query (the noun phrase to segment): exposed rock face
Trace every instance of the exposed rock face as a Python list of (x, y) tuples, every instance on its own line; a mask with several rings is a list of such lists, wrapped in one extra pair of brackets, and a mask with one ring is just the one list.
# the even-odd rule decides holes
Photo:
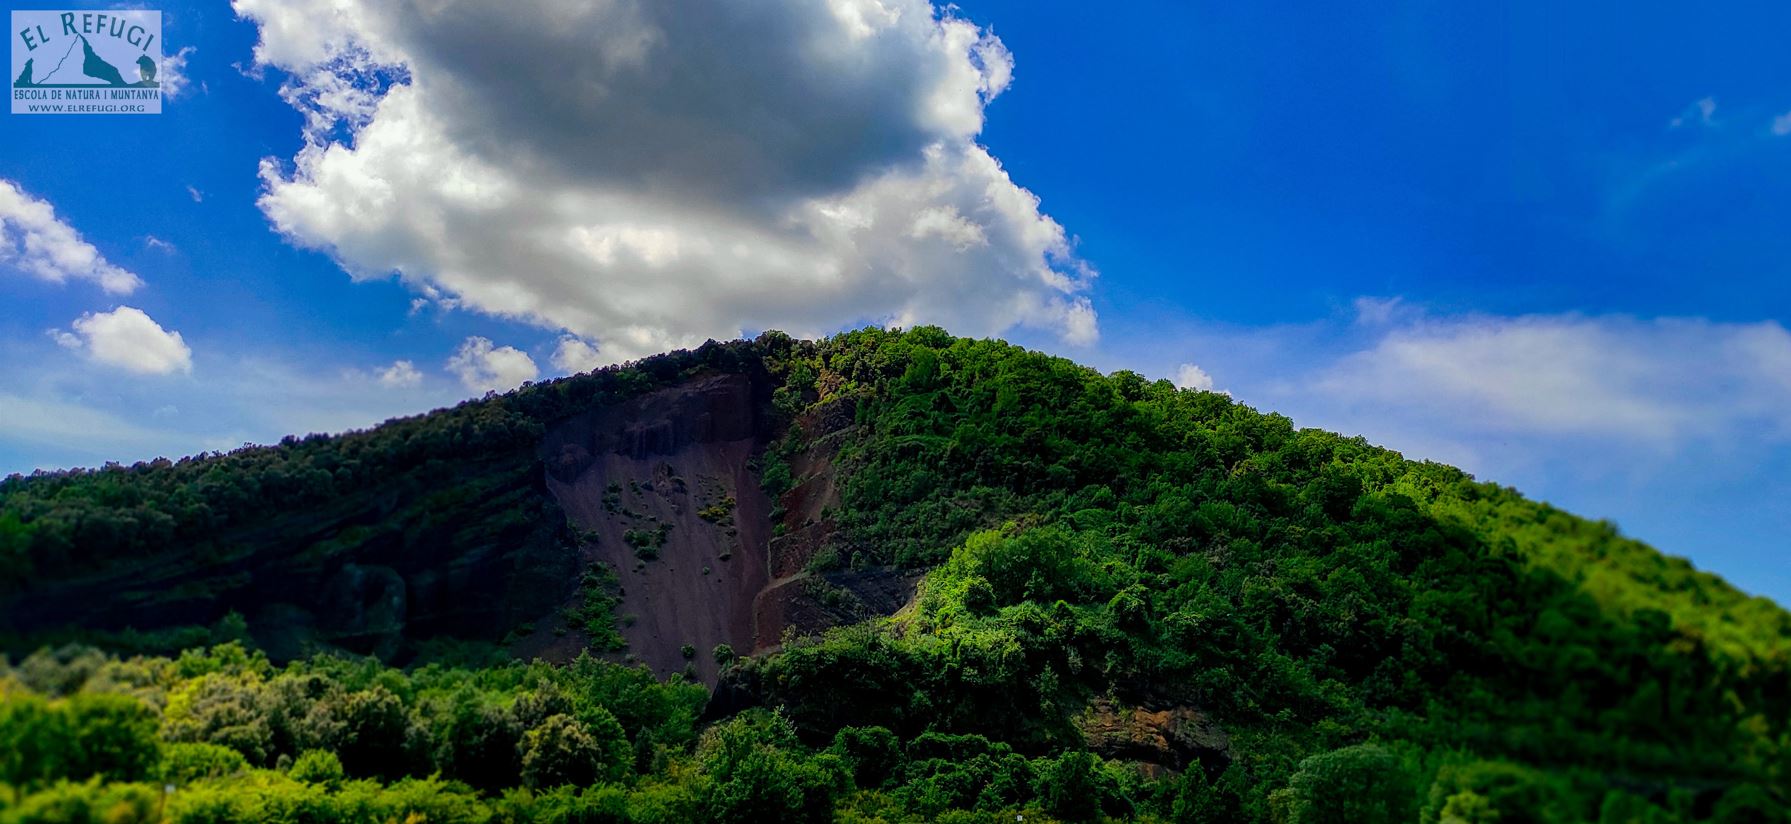
[[(812, 575), (809, 563), (830, 545), (836, 530), (828, 513), (838, 505), (833, 455), (855, 418), (850, 401), (823, 404), (796, 422), (810, 447), (790, 461), (794, 484), (774, 505), (764, 492), (758, 465), (774, 435), (767, 421), (768, 389), (746, 374), (701, 378), (563, 421), (549, 430), (541, 446), (548, 488), (583, 537), (583, 562), (608, 564), (621, 581), (618, 628), (631, 655), (662, 675), (689, 670), (711, 685), (720, 673), (712, 652), (721, 643), (742, 655), (776, 648), (787, 631), (805, 634), (894, 612), (912, 598), (919, 574), (886, 569), (844, 570)], [(575, 626), (542, 627), (518, 646), (518, 653), (559, 659), (576, 655), (586, 641)]]
[[(713, 683), (718, 668), (711, 653), (721, 643), (743, 654), (755, 647), (752, 601), (768, 582), (766, 551), (770, 538), (770, 502), (762, 491), (755, 460), (768, 434), (761, 427), (762, 388), (746, 375), (728, 374), (695, 380), (565, 420), (550, 430), (541, 446), (551, 492), (583, 535), (585, 560), (611, 565), (620, 577), (619, 630), (633, 655), (663, 676), (693, 667), (700, 679)], [(575, 653), (581, 642), (570, 632), (570, 642), (537, 650), (555, 658)], [(682, 653), (686, 644), (695, 651), (689, 659)]]
[(757, 599), (755, 614), (759, 642), (755, 652), (778, 647), (785, 633), (814, 634), (829, 628), (892, 614), (913, 599), (921, 572), (879, 567), (810, 573), (810, 564), (823, 552), (836, 546), (837, 529), (830, 513), (840, 505), (835, 457), (841, 441), (853, 433), (857, 407), (849, 397), (811, 407), (796, 424), (810, 446), (791, 460), (792, 487), (780, 498), (782, 535), (773, 539), (768, 550), (771, 581)]
[(1166, 769), (1180, 770), (1197, 761), (1213, 772), (1230, 762), (1229, 738), (1223, 729), (1202, 713), (1190, 707), (1176, 706), (1157, 709), (1120, 706), (1105, 698), (1097, 698), (1077, 722), (1090, 749), (1104, 758), (1131, 761)]
[(757, 597), (755, 607), (755, 624), (760, 632), (755, 652), (772, 649), (779, 645), (786, 629), (802, 635), (818, 633), (828, 628), (850, 624), (895, 613), (912, 600), (922, 573), (888, 568), (804, 574), (772, 583)]
[[(618, 627), (632, 655), (663, 676), (691, 668), (703, 682), (716, 683), (715, 646), (725, 644), (739, 655), (776, 648), (786, 631), (808, 633), (895, 612), (912, 597), (918, 574), (891, 570), (836, 571), (812, 576), (807, 567), (836, 533), (827, 512), (838, 504), (832, 453), (853, 422), (854, 408), (848, 400), (821, 406), (796, 422), (812, 446), (792, 460), (793, 487), (780, 498), (782, 535), (773, 537), (772, 502), (761, 486), (757, 462), (773, 435), (767, 420), (768, 389), (746, 374), (720, 374), (658, 391), (563, 421), (547, 432), (541, 447), (549, 491), (584, 536), (584, 561), (610, 564), (621, 579)], [(571, 657), (585, 643), (574, 627), (557, 627), (563, 635), (550, 639), (546, 628), (521, 645), (521, 653)]]

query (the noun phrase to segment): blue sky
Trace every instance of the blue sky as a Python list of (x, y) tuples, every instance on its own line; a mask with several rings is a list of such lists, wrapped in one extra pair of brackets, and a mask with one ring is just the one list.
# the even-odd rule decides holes
[(1780, 225), (1791, 195), (1791, 53), (1781, 47), (1791, 10), (1639, 9), (1631, 5), (1420, 6), (1278, 11), (1231, 4), (1071, 4), (965, 0), (941, 19), (920, 0), (792, 2), (754, 16), (734, 7), (676, 20), (624, 1), (557, 13), (534, 3), (503, 13), (459, 4), (427, 21), (384, 7), (244, 0), (163, 4), (166, 47), (185, 52), (184, 88), (153, 116), (6, 116), (0, 134), (0, 276), (0, 472), (180, 454), (363, 425), (543, 376), (773, 326), (814, 335), (871, 322), (937, 322), (963, 334), (997, 335), (1093, 364), (1230, 392), (1248, 404), (1470, 470), (1622, 529), (1761, 594), (1791, 603), (1791, 480), (1791, 236)]

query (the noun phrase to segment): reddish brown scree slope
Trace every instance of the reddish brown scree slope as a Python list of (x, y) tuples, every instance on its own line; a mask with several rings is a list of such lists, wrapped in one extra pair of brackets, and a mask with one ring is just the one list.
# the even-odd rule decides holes
[[(745, 375), (724, 375), (701, 379), (570, 419), (550, 431), (543, 445), (549, 488), (583, 536), (584, 560), (608, 563), (618, 572), (622, 590), (618, 626), (632, 654), (662, 676), (694, 666), (701, 680), (713, 684), (717, 669), (712, 653), (722, 643), (745, 655), (755, 647), (752, 603), (768, 581), (769, 504), (750, 465), (761, 442), (751, 382)], [(681, 651), (687, 644), (696, 654), (687, 661)]]

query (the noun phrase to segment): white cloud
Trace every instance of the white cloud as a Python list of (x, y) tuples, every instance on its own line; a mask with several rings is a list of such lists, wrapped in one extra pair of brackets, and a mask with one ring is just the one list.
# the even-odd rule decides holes
[(910, 230), (909, 237), (919, 240), (935, 237), (946, 241), (960, 252), (976, 247), (988, 245), (987, 237), (981, 226), (963, 217), (955, 207), (947, 205), (923, 209), (916, 217)]
[(551, 358), (551, 362), (557, 369), (567, 373), (581, 373), (596, 369), (615, 361), (600, 354), (597, 348), (588, 342), (570, 335), (561, 338)]
[(327, 251), (357, 279), (397, 273), (415, 289), (456, 305), (569, 332), (619, 360), (766, 327), (810, 335), (861, 322), (939, 323), (963, 334), (994, 334), (1019, 326), (1049, 330), (1076, 344), (1098, 339), (1098, 319), (1084, 294), (1096, 275), (1075, 255), (1070, 237), (977, 141), (985, 105), (1011, 81), (1012, 59), (994, 36), (923, 0), (803, 0), (780, 4), (708, 3), (701, 10), (640, 0), (519, 7), (452, 1), (428, 6), (236, 0), (236, 12), (261, 30), (256, 59), (293, 75), (282, 94), (307, 116), (306, 145), (290, 163), (264, 162), (261, 206), (279, 230), (298, 244)]
[(129, 456), (148, 456), (166, 442), (157, 430), (142, 426), (135, 415), (122, 415), (99, 410), (74, 402), (0, 392), (0, 419), (7, 422), (0, 434), (0, 447), (19, 452), (22, 445), (29, 445), (64, 457), (40, 466), (9, 466), (0, 468), (0, 476), (16, 471), (63, 466), (84, 458), (97, 463)]
[(122, 380), (111, 370), (69, 368), (65, 358), (43, 356), (47, 347), (27, 341), (0, 339), (0, 359), (14, 365), (0, 387), (0, 476), (15, 471), (140, 460), (159, 456), (177, 457), (212, 450), (229, 450), (247, 443), (275, 443), (284, 435), (366, 428), (389, 418), (453, 404), (465, 396), (465, 390), (452, 382), (425, 381), (419, 387), (379, 388), (379, 370), (342, 369), (317, 360), (321, 353), (303, 352), (290, 359), (222, 350), (205, 360), (203, 380)]
[(165, 55), (159, 67), (158, 79), (160, 83), (163, 96), (168, 99), (176, 98), (189, 88), (190, 83), (186, 73), (187, 61), (195, 50), (193, 46), (185, 46), (173, 54)]
[(1771, 128), (1772, 134), (1776, 136), (1784, 136), (1791, 135), (1791, 112), (1788, 112), (1775, 118), (1772, 123)]
[(421, 384), (422, 378), (421, 372), (415, 367), (414, 363), (408, 360), (397, 360), (392, 365), (381, 371), (378, 376), (378, 383), (388, 388), (413, 388)]
[(1545, 315), (1518, 317), (1465, 316), (1421, 319), (1386, 331), (1366, 347), (1324, 368), (1310, 390), (1389, 422), (1422, 420), (1424, 429), (1465, 433), (1554, 436), (1625, 441), (1669, 452), (1693, 442), (1732, 441), (1743, 433), (1791, 440), (1791, 333), (1776, 322), (1741, 324), (1701, 320)]
[(526, 353), (509, 346), (495, 347), (490, 339), (475, 336), (467, 338), (447, 364), (447, 368), (456, 375), (467, 388), (476, 391), (504, 391), (512, 389), (524, 382), (533, 380), (540, 374), (536, 364)]
[(1183, 363), (1177, 369), (1174, 383), (1178, 388), (1205, 391), (1212, 391), (1214, 386), (1213, 378), (1207, 372), (1197, 365), (1192, 363)]
[(33, 197), (10, 180), (0, 179), (0, 267), (11, 268), (50, 282), (63, 283), (73, 279), (95, 281), (106, 293), (128, 294), (143, 284), (137, 276), (106, 261), (96, 248), (82, 239), (73, 228), (56, 217), (53, 207), (45, 201)]
[(1688, 106), (1684, 113), (1674, 118), (1670, 123), (1670, 127), (1678, 128), (1692, 122), (1707, 126), (1714, 124), (1714, 117), (1717, 107), (1717, 101), (1712, 97), (1705, 97)]
[(166, 374), (192, 371), (191, 352), (179, 332), (166, 330), (141, 310), (126, 305), (109, 312), (85, 314), (72, 323), (74, 332), (52, 330), (50, 334), (59, 345), (84, 352), (96, 362), (142, 374)]
[(174, 244), (152, 235), (146, 235), (144, 238), (145, 245), (149, 248), (169, 253), (175, 253), (177, 249)]
[(186, 190), (192, 200), (196, 203), (202, 203), (204, 199), (204, 193), (192, 185), (187, 185)]

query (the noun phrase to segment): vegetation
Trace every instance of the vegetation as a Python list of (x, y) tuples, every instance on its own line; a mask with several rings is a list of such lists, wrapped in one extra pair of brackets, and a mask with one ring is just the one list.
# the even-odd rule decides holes
[(616, 618), (614, 610), (619, 601), (618, 593), (620, 586), (616, 572), (605, 564), (597, 563), (587, 569), (580, 580), (580, 597), (576, 606), (569, 610), (568, 618), (581, 629), (589, 640), (589, 646), (597, 651), (612, 652), (626, 649), (625, 641), (615, 628)]
[[(812, 410), (847, 408), (857, 425), (831, 437), (840, 500), (824, 556), (840, 567), (927, 569), (910, 608), (751, 656), (716, 646), (727, 698), (706, 708), (703, 687), (600, 661), (393, 668), (372, 660), (318, 655), (278, 666), (234, 643), (162, 657), (115, 657), (80, 648), (35, 651), (0, 677), (0, 821), (1008, 821), (1032, 821), (1791, 822), (1791, 614), (1623, 536), (1457, 471), (1254, 411), (1227, 398), (924, 328), (901, 332), (865, 330), (810, 344), (773, 334), (541, 385), (363, 433), (170, 463), (9, 479), (0, 485), (0, 557), (18, 594), (163, 557), (231, 558), (287, 539), (238, 540), (274, 513), (356, 499), (362, 484), (431, 466), (453, 486), (537, 471), (532, 445), (555, 417), (705, 371), (751, 371), (771, 381), (770, 410), (785, 427), (759, 461), (768, 492), (792, 490), (794, 460), (824, 435), (804, 430)], [(585, 577), (575, 621), (613, 638), (614, 574)], [(1207, 738), (1140, 727), (1133, 706), (1166, 718), (1205, 718), (1225, 733)], [(565, 517), (529, 502), (513, 539)], [(656, 550), (665, 534), (643, 531), (627, 543)], [(500, 517), (484, 506), (462, 528)], [(1110, 747), (1103, 724), (1128, 743)]]

